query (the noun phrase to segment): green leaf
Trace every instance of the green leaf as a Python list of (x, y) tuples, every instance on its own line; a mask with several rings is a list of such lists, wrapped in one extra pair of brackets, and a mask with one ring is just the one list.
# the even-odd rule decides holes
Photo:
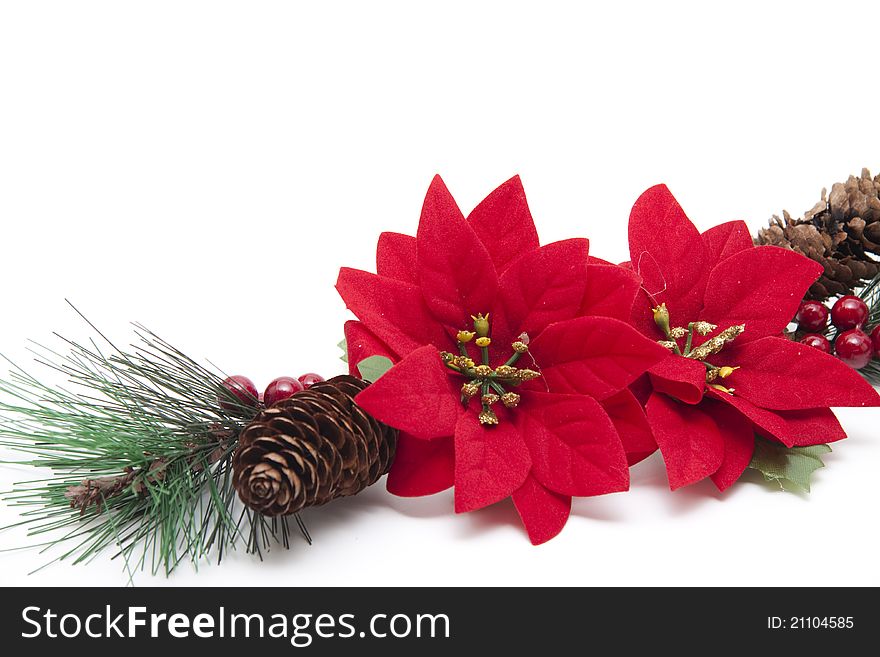
[(373, 383), (388, 371), (393, 366), (393, 362), (388, 358), (384, 356), (375, 355), (367, 358), (359, 362), (357, 366), (362, 378), (367, 381)]
[(813, 472), (825, 466), (820, 456), (833, 450), (826, 444), (802, 447), (795, 447), (789, 448), (779, 443), (758, 438), (756, 442), (755, 451), (749, 467), (760, 471), (767, 481), (775, 481), (784, 490), (793, 488), (806, 492), (810, 492), (810, 479)]
[(344, 352), (340, 358), (343, 362), (348, 363), (348, 358), (347, 341), (345, 338), (336, 345)]

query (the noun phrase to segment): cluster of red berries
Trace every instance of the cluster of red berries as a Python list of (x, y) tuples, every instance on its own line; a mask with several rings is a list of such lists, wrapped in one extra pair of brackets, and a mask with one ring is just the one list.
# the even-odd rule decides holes
[(830, 310), (822, 303), (815, 301), (806, 301), (802, 303), (796, 316), (799, 329), (808, 333), (801, 338), (800, 342), (819, 349), (827, 353), (832, 353), (832, 343), (824, 333), (827, 329), (829, 318), (837, 332), (833, 345), (833, 353), (842, 361), (855, 369), (861, 369), (869, 363), (875, 355), (880, 356), (880, 325), (875, 326), (869, 335), (864, 328), (869, 316), (869, 309), (865, 302), (857, 296), (847, 295), (838, 299)]
[[(261, 404), (268, 407), (292, 396), (296, 393), (309, 388), (313, 385), (324, 380), (319, 374), (308, 373), (296, 378), (284, 376), (275, 379), (269, 383), (263, 394), (258, 394), (256, 386), (250, 378), (240, 375), (228, 377), (223, 384), (227, 391), (245, 407), (256, 407)], [(228, 399), (221, 399), (220, 403), (223, 408), (229, 410), (234, 410), (238, 405)]]

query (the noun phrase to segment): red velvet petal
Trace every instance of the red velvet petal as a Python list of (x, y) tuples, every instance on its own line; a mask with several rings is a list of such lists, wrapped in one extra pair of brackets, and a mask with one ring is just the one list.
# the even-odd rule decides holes
[(530, 392), (517, 414), (521, 433), (531, 456), (533, 474), (544, 486), (560, 494), (574, 496), (592, 496), (627, 490), (629, 486), (629, 473), (623, 445), (612, 422), (600, 404), (593, 399), (583, 395), (568, 395)]
[(724, 443), (724, 457), (719, 469), (711, 475), (712, 480), (720, 491), (724, 491), (731, 485), (738, 480), (752, 459), (755, 445), (755, 432), (751, 422), (737, 410), (728, 405), (712, 402), (707, 402), (707, 411), (715, 421)]
[(626, 321), (630, 319), (631, 309), (638, 293), (640, 284), (639, 278), (631, 271), (617, 265), (589, 264), (587, 268), (586, 288), (580, 314), (605, 316)]
[(671, 354), (668, 357), (650, 369), (649, 374), (654, 390), (661, 392), (689, 404), (697, 404), (702, 400), (706, 382), (706, 367), (699, 361)]
[(417, 243), (415, 237), (391, 232), (383, 232), (379, 238), (377, 246), (377, 273), (381, 276), (418, 285), (417, 260)]
[(709, 229), (701, 236), (707, 251), (710, 262), (717, 262), (743, 250), (755, 247), (748, 227), (743, 221), (729, 221)]
[[(645, 336), (654, 341), (667, 339), (654, 322), (652, 310), (652, 303), (643, 290), (639, 290), (633, 302), (628, 322)], [(677, 318), (682, 324), (687, 320), (687, 316), (680, 312), (676, 312)]]
[(551, 323), (563, 321), (578, 316), (586, 285), (588, 241), (584, 239), (571, 239), (553, 243), (526, 253), (513, 262), (500, 278), (501, 310), (499, 321), (507, 326), (506, 337), (514, 337), (523, 331), (535, 337)]
[(459, 413), (464, 411), (459, 400), (459, 392), (441, 361), (438, 350), (432, 346), (426, 346), (412, 352), (356, 397), (356, 403), (378, 420), (418, 438), (427, 439), (449, 436), (454, 433)]
[(823, 271), (822, 265), (793, 251), (771, 246), (761, 246), (741, 251), (720, 262), (711, 272), (707, 283), (704, 307), (699, 319), (718, 324), (720, 330), (735, 324), (745, 324), (745, 332), (736, 339), (739, 344), (771, 335), (779, 335), (795, 315), (806, 291)]
[(599, 400), (606, 399), (627, 386), (646, 370), (668, 356), (668, 351), (640, 334), (628, 324), (615, 319), (600, 317), (583, 317), (551, 325), (532, 341), (531, 354), (541, 369), (545, 383), (550, 392), (587, 394)]
[(835, 357), (803, 344), (778, 337), (767, 337), (756, 341), (740, 345), (734, 344), (729, 353), (723, 352), (718, 357), (727, 356), (731, 365), (740, 365), (742, 369), (736, 370), (725, 382), (725, 386), (735, 388), (736, 394), (765, 409), (788, 410), (824, 407), (860, 407), (880, 405), (880, 396), (862, 376)]
[(359, 321), (350, 320), (344, 323), (344, 332), (347, 350), (349, 374), (360, 378), (360, 373), (357, 366), (365, 358), (375, 355), (385, 356), (396, 362), (400, 358), (386, 345), (373, 334)]
[(758, 433), (768, 438), (773, 438), (789, 447), (828, 443), (846, 438), (845, 432), (830, 409), (823, 408), (783, 411), (772, 411), (759, 408), (741, 397), (710, 390), (709, 396), (732, 406), (753, 422)]
[(651, 396), (646, 407), (647, 415), (666, 465), (670, 488), (674, 490), (701, 480), (717, 471), (723, 462), (725, 451), (724, 441), (714, 420), (698, 406), (687, 405), (676, 401), (664, 395), (655, 393)]
[(653, 391), (653, 385), (651, 382), (650, 375), (646, 373), (637, 378), (628, 388), (634, 395), (640, 404), (644, 407)]
[(341, 268), (336, 286), (346, 305), (364, 324), (371, 332), (401, 355), (428, 344), (444, 346), (450, 343), (441, 326), (429, 313), (422, 299), (419, 288), (409, 284), (355, 269)]
[(470, 325), (470, 315), (489, 312), (496, 297), (498, 282), (494, 266), (487, 251), (471, 226), (466, 221), (440, 177), (436, 175), (426, 195), (417, 235), (419, 280), (425, 302), (435, 317), (453, 333)]
[(495, 503), (508, 497), (522, 485), (529, 473), (531, 462), (527, 448), (511, 417), (499, 409), (498, 413), (500, 421), (497, 426), (485, 427), (479, 424), (476, 412), (466, 412), (461, 415), (455, 430), (455, 511), (459, 513), (475, 510)]
[(538, 234), (529, 210), (525, 194), (519, 176), (514, 176), (492, 192), (469, 214), (468, 219), (473, 229), (488, 251), (499, 274), (503, 272), (510, 263), (521, 254), (539, 247)]
[(623, 445), (626, 454), (628, 465), (633, 465), (645, 459), (657, 450), (657, 445), (643, 408), (633, 393), (628, 388), (601, 402), (601, 403), (616, 429)]
[(560, 495), (545, 488), (531, 475), (526, 478), (522, 486), (513, 494), (512, 499), (527, 531), (532, 544), (538, 545), (548, 541), (557, 535), (565, 525), (570, 514), (571, 502), (571, 497)]
[(401, 432), (398, 442), (394, 460), (386, 482), (387, 490), (396, 496), (409, 497), (430, 495), (450, 488), (454, 482), (454, 449), (452, 436), (428, 440), (418, 439)]
[(700, 309), (710, 265), (702, 239), (699, 233), (665, 185), (658, 185), (649, 189), (639, 197), (632, 209), (629, 222), (629, 242), (632, 267), (642, 277), (644, 287), (661, 302), (666, 302), (674, 325), (686, 325), (688, 321), (693, 321)]

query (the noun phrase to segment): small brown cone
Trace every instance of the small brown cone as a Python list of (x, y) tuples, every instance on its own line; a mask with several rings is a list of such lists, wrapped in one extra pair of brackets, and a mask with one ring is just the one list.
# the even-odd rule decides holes
[(357, 494), (388, 471), (394, 455), (397, 441), (397, 431), (367, 415), (352, 399), (369, 384), (345, 374), (319, 383), (261, 412), (243, 431), (233, 459), (233, 484), (246, 506), (268, 516), (290, 515), (308, 506), (321, 505), (335, 498)]
[(761, 230), (755, 242), (760, 245), (773, 245), (791, 249), (820, 263), (826, 271), (811, 288), (806, 298), (820, 300), (850, 293), (880, 273), (880, 264), (873, 256), (880, 256), (880, 175), (872, 178), (868, 169), (863, 169), (860, 177), (852, 176), (844, 183), (834, 183), (830, 195), (823, 189), (822, 200), (800, 219), (794, 219), (785, 211), (782, 218), (774, 216), (769, 227)]

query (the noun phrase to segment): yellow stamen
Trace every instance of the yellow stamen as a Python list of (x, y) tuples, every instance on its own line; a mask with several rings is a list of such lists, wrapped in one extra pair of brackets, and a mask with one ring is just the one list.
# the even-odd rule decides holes
[(494, 411), (490, 408), (486, 408), (480, 412), (479, 417), (479, 422), (483, 425), (488, 425), (490, 426), (498, 424), (498, 419)]
[(694, 330), (702, 336), (706, 336), (717, 328), (717, 325), (712, 324), (704, 321), (698, 321), (693, 324)]
[(457, 338), (458, 342), (462, 343), (466, 343), (470, 342), (474, 338), (476, 334), (471, 331), (462, 330), (457, 333)]
[(532, 380), (541, 376), (538, 372), (528, 369), (522, 369), (518, 371), (516, 376), (519, 380), (524, 382)]
[(724, 366), (719, 369), (719, 375), (722, 379), (728, 377), (741, 367), (738, 366), (734, 367)]
[(510, 392), (508, 392), (501, 396), (501, 400), (505, 407), (510, 408), (515, 408), (519, 403), (521, 399), (520, 395)]
[(461, 394), (468, 399), (473, 397), (478, 394), (480, 390), (480, 386), (477, 384), (472, 382), (468, 382), (463, 384), (461, 390)]

